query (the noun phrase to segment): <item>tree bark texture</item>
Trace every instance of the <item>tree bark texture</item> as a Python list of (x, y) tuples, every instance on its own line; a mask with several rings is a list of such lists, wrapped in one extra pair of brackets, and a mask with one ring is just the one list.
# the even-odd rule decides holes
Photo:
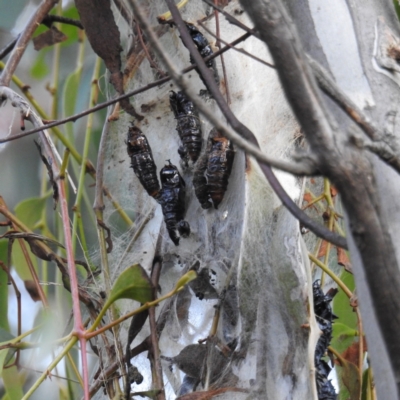
[[(347, 19), (354, 24), (340, 25), (342, 30), (346, 29), (347, 42), (356, 42), (355, 48), (346, 43), (343, 47), (354, 52), (350, 54), (334, 48), (318, 29), (318, 18), (322, 18), (324, 4), (311, 1), (307, 3), (287, 2), (300, 35), (296, 33), (288, 15), (278, 1), (241, 1), (271, 52), (287, 97), (305, 133), (312, 152), (321, 158), (320, 168), (331, 179), (340, 191), (346, 211), (352, 246), (351, 251), (356, 278), (360, 304), (374, 369), (379, 398), (398, 398), (400, 375), (399, 352), (400, 304), (397, 294), (400, 288), (397, 242), (399, 225), (396, 201), (398, 175), (380, 161), (355, 146), (349, 135), (352, 127), (341, 112), (328, 100), (321, 101), (306, 63), (302, 42), (307, 51), (320, 62), (331, 67), (331, 71), (339, 84), (352, 95), (385, 130), (391, 129), (390, 134), (396, 137), (394, 119), (396, 115), (392, 105), (397, 104), (399, 94), (396, 80), (389, 74), (396, 75), (386, 58), (389, 44), (379, 40), (379, 30), (397, 32), (399, 25), (392, 5), (388, 2), (369, 2), (361, 7), (353, 2), (337, 5), (338, 12), (329, 13), (331, 25)], [(367, 87), (363, 75), (359, 81), (365, 92), (352, 94), (345, 68), (347, 57), (358, 59), (360, 54), (361, 73), (365, 72)], [(316, 111), (321, 103), (323, 114), (330, 126), (328, 133), (315, 127)], [(374, 58), (374, 42), (376, 49), (377, 42), (387, 50)], [(341, 59), (341, 68), (332, 57), (332, 49)], [(312, 18), (316, 19), (316, 34), (311, 23)], [(382, 73), (377, 66), (378, 62), (386, 67)], [(350, 9), (352, 20), (348, 14)]]

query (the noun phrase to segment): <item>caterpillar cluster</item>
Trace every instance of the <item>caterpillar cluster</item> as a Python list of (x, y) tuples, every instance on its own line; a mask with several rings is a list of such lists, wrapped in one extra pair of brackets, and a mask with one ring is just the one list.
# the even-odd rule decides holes
[(161, 188), (157, 177), (157, 169), (153, 157), (151, 148), (145, 135), (135, 126), (131, 126), (128, 131), (127, 143), (127, 152), (131, 159), (131, 166), (143, 187), (151, 197), (153, 197), (162, 207), (164, 218), (169, 235), (175, 245), (179, 245), (179, 238), (177, 230), (181, 236), (186, 237), (190, 234), (190, 228), (188, 223), (183, 220), (185, 211), (185, 182), (174, 165), (170, 163), (163, 168), (160, 172)]
[(337, 400), (337, 395), (331, 381), (327, 379), (331, 369), (327, 362), (322, 359), (329, 345), (332, 338), (332, 323), (333, 319), (337, 318), (333, 313), (330, 303), (337, 292), (337, 289), (332, 289), (325, 294), (323, 293), (318, 279), (313, 284), (313, 288), (314, 310), (317, 322), (322, 334), (319, 339), (316, 346), (315, 353), (316, 382), (318, 397), (321, 400)]
[[(229, 177), (231, 173), (235, 153), (232, 142), (226, 138), (215, 128), (211, 130), (204, 153), (200, 157), (203, 141), (200, 121), (198, 112), (191, 100), (186, 97), (185, 93), (170, 91), (170, 106), (177, 121), (177, 130), (182, 143), (178, 151), (184, 163), (188, 165), (189, 160), (195, 165), (193, 179), (193, 183), (196, 195), (203, 209), (207, 209), (213, 206), (217, 209), (222, 200), (227, 189)], [(175, 245), (179, 245), (180, 237), (187, 237), (190, 233), (190, 225), (184, 220), (185, 208), (186, 185), (176, 166), (169, 162), (160, 172), (161, 187), (157, 177), (157, 170), (149, 143), (146, 137), (138, 127), (132, 125), (129, 129), (126, 143), (128, 155), (131, 159), (131, 166), (146, 192), (161, 205), (167, 230), (171, 239)], [(186, 23), (192, 39), (203, 58), (212, 54), (211, 48), (207, 40), (197, 29), (193, 24)], [(214, 60), (209, 60), (206, 65), (216, 71)]]

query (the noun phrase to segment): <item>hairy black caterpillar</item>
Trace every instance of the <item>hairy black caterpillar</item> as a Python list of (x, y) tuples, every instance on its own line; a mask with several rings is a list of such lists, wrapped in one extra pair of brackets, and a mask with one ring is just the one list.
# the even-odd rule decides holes
[(169, 162), (160, 172), (160, 176), (162, 188), (159, 196), (157, 200), (161, 204), (165, 222), (170, 237), (175, 245), (179, 245), (180, 238), (177, 233), (178, 231), (181, 237), (187, 237), (190, 233), (190, 228), (189, 223), (183, 220), (185, 212), (185, 193), (186, 195), (185, 183), (183, 179), (180, 175), (176, 166)]
[(229, 177), (231, 173), (235, 153), (232, 142), (221, 134), (216, 128), (212, 128), (208, 138), (206, 151), (198, 162), (194, 174), (193, 181), (195, 193), (203, 208), (208, 208), (211, 206), (210, 199), (216, 209), (217, 209), (222, 200), (227, 189)]
[(137, 126), (131, 126), (128, 131), (127, 142), (127, 152), (131, 159), (131, 166), (142, 185), (149, 195), (157, 199), (160, 189), (159, 182), (157, 176), (157, 171), (150, 146), (145, 136)]
[(194, 164), (200, 155), (202, 144), (202, 135), (200, 122), (198, 113), (191, 100), (186, 97), (182, 91), (177, 92), (171, 91), (170, 94), (170, 105), (177, 121), (177, 130), (183, 145), (177, 150), (183, 160), (187, 163), (188, 156)]
[[(208, 41), (204, 36), (193, 24), (186, 22), (186, 26), (194, 43), (196, 46), (202, 58), (204, 58), (213, 54), (211, 47)], [(207, 67), (212, 70), (216, 82), (219, 86), (220, 81), (218, 73), (216, 66), (215, 59), (213, 59), (206, 62)], [(199, 75), (206, 87), (207, 87), (206, 83), (204, 79), (197, 69), (196, 70), (199, 74)], [(192, 65), (196, 63), (190, 55), (190, 61)]]
[(331, 381), (327, 379), (331, 369), (327, 362), (322, 359), (330, 343), (332, 336), (332, 319), (338, 318), (332, 313), (332, 309), (330, 304), (338, 289), (331, 289), (325, 296), (321, 289), (319, 280), (316, 280), (313, 284), (314, 311), (318, 325), (322, 332), (322, 334), (317, 343), (315, 353), (316, 383), (318, 395), (318, 399), (323, 400), (337, 400), (337, 395)]

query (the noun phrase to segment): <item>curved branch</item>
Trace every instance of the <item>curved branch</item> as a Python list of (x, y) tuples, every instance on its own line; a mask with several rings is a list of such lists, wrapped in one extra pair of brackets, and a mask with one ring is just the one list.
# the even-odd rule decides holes
[(20, 35), (15, 46), (13, 51), (1, 75), (0, 80), (0, 86), (9, 86), (12, 76), (17, 67), (29, 41), (37, 27), (43, 19), (57, 2), (57, 0), (44, 0), (33, 15), (24, 30)]

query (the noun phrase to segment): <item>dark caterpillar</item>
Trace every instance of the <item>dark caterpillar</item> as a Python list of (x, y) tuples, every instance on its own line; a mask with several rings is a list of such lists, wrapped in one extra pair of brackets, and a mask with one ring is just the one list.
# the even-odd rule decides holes
[(178, 152), (183, 160), (187, 163), (188, 156), (194, 164), (200, 155), (202, 144), (202, 135), (200, 122), (198, 113), (193, 104), (181, 91), (178, 92), (170, 91), (170, 105), (177, 121), (177, 129), (183, 145), (179, 147)]
[(175, 166), (169, 162), (160, 172), (160, 176), (162, 188), (159, 196), (157, 200), (161, 204), (165, 222), (170, 237), (175, 245), (179, 245), (180, 238), (177, 233), (178, 231), (181, 237), (188, 237), (190, 233), (190, 228), (189, 223), (183, 220), (185, 212), (185, 196), (186, 192), (185, 187), (185, 183)]
[[(208, 41), (204, 36), (193, 24), (186, 22), (186, 26), (194, 43), (196, 46), (202, 58), (204, 58), (213, 54), (211, 47)], [(220, 80), (216, 66), (215, 59), (213, 59), (206, 62), (207, 67), (212, 70), (215, 80), (218, 85), (220, 84)], [(197, 69), (196, 70), (199, 74), (199, 75), (206, 87), (207, 87), (206, 83), (204, 79)], [(190, 55), (190, 61), (192, 65), (196, 63)]]
[(194, 173), (193, 182), (196, 195), (201, 204), (202, 208), (206, 209), (211, 207), (210, 199), (216, 209), (217, 209), (222, 200), (227, 189), (229, 177), (231, 173), (235, 153), (232, 142), (226, 138), (214, 127), (209, 134), (206, 151), (198, 162)]
[(127, 142), (127, 152), (131, 159), (131, 166), (142, 185), (149, 195), (157, 199), (160, 189), (159, 182), (157, 176), (157, 171), (150, 146), (145, 136), (137, 126), (131, 126), (128, 131)]
[(331, 381), (327, 379), (331, 369), (327, 362), (322, 359), (329, 345), (332, 338), (332, 319), (338, 318), (332, 313), (332, 309), (330, 303), (337, 292), (337, 289), (331, 289), (325, 296), (321, 289), (319, 281), (317, 279), (313, 284), (314, 311), (318, 325), (322, 332), (322, 334), (317, 343), (315, 353), (316, 383), (318, 395), (318, 399), (325, 400), (337, 400), (337, 395)]

